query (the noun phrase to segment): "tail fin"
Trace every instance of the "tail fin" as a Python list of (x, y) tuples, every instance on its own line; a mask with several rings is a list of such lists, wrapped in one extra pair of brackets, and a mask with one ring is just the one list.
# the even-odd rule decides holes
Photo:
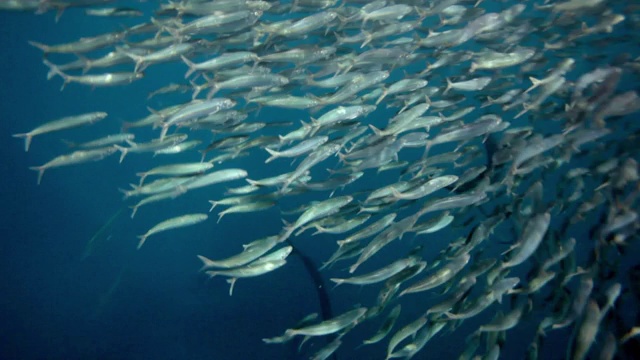
[(385, 88), (379, 98), (376, 100), (375, 105), (378, 105), (388, 94), (388, 89)]
[(141, 235), (137, 237), (140, 239), (139, 243), (137, 247), (138, 250), (142, 247), (145, 241), (146, 241), (147, 235)]
[(368, 45), (373, 39), (373, 35), (370, 33), (364, 30), (361, 30), (361, 33), (364, 34), (365, 38), (365, 40), (361, 45), (360, 47), (361, 49)]
[(445, 95), (449, 92), (452, 87), (453, 84), (449, 78), (446, 78), (447, 85), (443, 93), (443, 95)]
[(246, 178), (245, 180), (251, 185), (256, 186), (262, 186), (259, 182), (259, 181), (254, 180)]
[(38, 166), (34, 167), (30, 167), (31, 171), (32, 170), (38, 171), (38, 177), (37, 184), (40, 185), (41, 181), (41, 180), (46, 169), (44, 166)]
[(267, 160), (266, 158), (265, 163), (268, 163), (278, 158), (280, 153), (276, 151), (269, 148), (265, 148), (265, 150), (271, 155)]
[(50, 46), (34, 41), (28, 41), (29, 44), (41, 50), (46, 54), (50, 52)]
[(196, 64), (191, 61), (185, 57), (186, 56), (181, 55), (181, 58), (183, 61), (189, 68), (185, 75), (185, 79), (189, 77), (191, 75), (197, 70), (196, 68)]
[(121, 130), (121, 132), (126, 132), (133, 126), (133, 122), (122, 121)]
[(482, 108), (493, 105), (495, 101), (491, 96), (487, 96), (486, 103), (482, 104), (480, 108)]
[(136, 205), (132, 205), (134, 206), (129, 206), (132, 210), (131, 219), (133, 219), (138, 209), (138, 206)]
[(376, 136), (380, 137), (384, 136), (383, 130), (381, 130), (370, 124), (369, 125), (369, 126), (373, 132), (374, 132)]
[(129, 148), (126, 148), (116, 144), (114, 145), (113, 145), (116, 149), (122, 153), (119, 160), (119, 163), (122, 163), (127, 153)]
[(527, 89), (524, 93), (524, 94), (528, 94), (527, 93), (541, 85), (543, 82), (543, 80), (540, 80), (533, 77), (529, 77), (529, 79), (532, 83), (532, 86)]
[(128, 190), (120, 188), (118, 188), (118, 191), (122, 193), (123, 193), (123, 200), (125, 200), (132, 196), (136, 195), (135, 194), (134, 190)]
[(59, 69), (57, 65), (52, 63), (46, 59), (45, 60), (44, 58), (43, 63), (50, 68), (50, 73), (54, 74), (52, 75), (48, 75), (48, 78), (52, 78), (54, 75), (58, 75), (63, 78), (63, 83), (60, 90), (64, 90), (66, 84), (70, 82), (70, 77)]
[(78, 146), (78, 144), (72, 141), (64, 139), (61, 139), (61, 143), (62, 142), (70, 148), (74, 148)]
[(339, 286), (339, 285), (343, 284), (345, 280), (343, 279), (335, 278), (331, 278), (330, 280), (336, 283), (334, 287), (333, 286), (332, 290)]
[(148, 174), (147, 172), (140, 172), (135, 174), (140, 177), (139, 187), (140, 186), (142, 186), (144, 181), (146, 178)]
[(116, 52), (118, 52), (132, 59), (135, 63), (134, 72), (138, 73), (139, 72), (144, 70), (144, 69), (149, 65), (144, 63), (144, 57), (134, 53), (132, 53), (121, 47), (116, 47)]
[(25, 140), (25, 152), (28, 152), (32, 138), (33, 136), (29, 133), (20, 133), (18, 134), (14, 134), (11, 136), (18, 138), (24, 138)]
[(197, 255), (198, 258), (202, 261), (203, 265), (199, 271), (201, 272), (207, 269), (213, 268), (216, 267), (215, 262), (211, 260), (206, 257), (201, 255)]

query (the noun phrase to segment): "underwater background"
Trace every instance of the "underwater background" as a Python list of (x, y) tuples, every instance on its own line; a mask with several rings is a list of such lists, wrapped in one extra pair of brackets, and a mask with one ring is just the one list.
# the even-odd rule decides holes
[[(28, 167), (39, 165), (70, 149), (61, 139), (78, 142), (121, 131), (122, 123), (148, 116), (147, 106), (155, 110), (190, 98), (189, 94), (161, 95), (147, 102), (147, 95), (158, 88), (183, 79), (186, 66), (179, 61), (151, 66), (145, 70), (145, 79), (124, 86), (93, 89), (72, 83), (60, 92), (61, 78), (46, 80), (47, 67), (42, 64), (42, 52), (28, 44), (29, 39), (48, 44), (62, 43), (138, 24), (139, 19), (99, 18), (84, 16), (81, 9), (67, 9), (56, 23), (54, 11), (39, 15), (28, 12), (0, 12), (0, 133), (3, 139), (0, 143), (1, 260), (0, 265), (0, 359), (304, 359), (326, 343), (319, 339), (302, 353), (297, 352), (298, 341), (268, 346), (261, 339), (276, 336), (308, 314), (321, 311), (316, 285), (301, 260), (294, 253), (283, 268), (259, 277), (238, 280), (230, 297), (228, 284), (220, 277), (209, 278), (198, 271), (202, 265), (196, 253), (219, 259), (240, 252), (241, 245), (282, 230), (280, 209), (293, 209), (308, 201), (325, 199), (326, 193), (309, 193), (280, 200), (277, 206), (263, 212), (227, 215), (217, 224), (213, 212), (208, 221), (195, 226), (153, 235), (141, 249), (136, 251), (137, 237), (164, 219), (186, 213), (209, 211), (207, 200), (222, 198), (227, 187), (244, 185), (242, 181), (199, 189), (178, 198), (141, 208), (133, 221), (130, 217), (130, 202), (123, 201), (120, 189), (138, 181), (134, 174), (148, 168), (152, 154), (130, 154), (120, 164), (116, 155), (99, 162), (46, 171), (41, 185), (36, 185), (36, 174)], [(423, 244), (425, 253), (435, 255), (467, 231), (463, 228), (450, 227), (426, 238), (407, 235), (366, 264), (368, 271), (378, 268), (402, 256), (413, 245)], [(415, 358), (424, 359), (454, 359), (463, 350), (468, 334), (494, 316), (495, 307), (463, 323), (455, 332), (437, 335)], [(37, 136), (26, 153), (22, 141), (11, 136), (56, 118), (93, 111), (108, 111), (109, 117), (98, 124), (52, 135)], [(335, 315), (349, 310), (366, 299), (376, 300), (377, 288), (345, 285), (335, 288), (328, 279), (344, 272), (348, 265), (341, 263), (322, 273)], [(382, 319), (376, 319), (353, 331), (361, 335), (345, 337), (335, 359), (383, 359), (387, 342), (359, 348), (362, 339), (376, 331)], [(543, 314), (533, 311), (508, 336), (499, 358), (521, 359)], [(290, 171), (290, 159), (264, 164), (267, 152), (253, 151), (251, 156), (232, 160), (224, 166), (246, 169), (253, 180)], [(335, 236), (307, 232), (292, 240), (297, 249), (319, 266), (333, 253)], [(540, 351), (540, 359), (562, 359), (573, 328), (567, 327), (547, 335)], [(356, 193), (396, 181), (398, 173), (367, 171), (364, 178), (335, 194)], [(418, 317), (436, 296), (428, 293), (403, 299), (402, 325)], [(264, 107), (260, 110), (259, 119), (297, 122), (308, 117), (308, 111)], [(640, 262), (637, 242), (630, 242), (615, 279), (626, 285), (629, 281), (629, 270)], [(604, 57), (598, 61), (604, 65), (622, 51), (640, 51), (613, 44), (590, 44)], [(366, 122), (383, 125), (395, 112), (382, 106)], [(172, 162), (199, 161), (200, 154), (193, 152), (172, 156)], [(592, 248), (588, 241), (579, 241), (575, 251), (582, 260)], [(616, 309), (635, 315), (638, 304), (628, 299)], [(502, 244), (515, 242), (510, 232), (502, 231), (493, 236)], [(150, 14), (157, 4), (153, 1), (136, 3), (136, 7)], [(623, 79), (618, 90), (640, 89), (637, 83)], [(157, 133), (139, 131), (135, 141), (152, 140)], [(505, 247), (490, 247), (482, 256), (499, 256)], [(490, 4), (482, 4), (487, 11), (505, 8), (511, 3)], [(573, 231), (578, 240), (589, 236), (586, 228)], [(265, 135), (282, 134), (283, 129), (262, 130)], [(555, 184), (546, 178), (545, 188), (560, 186), (561, 179)], [(594, 65), (575, 69), (576, 74), (589, 71)], [(511, 275), (525, 277), (523, 269), (515, 269)], [(445, 145), (433, 153), (454, 149)], [(623, 26), (615, 32), (633, 31)], [(584, 53), (593, 50), (584, 44)], [(625, 139), (625, 133), (613, 135)]]

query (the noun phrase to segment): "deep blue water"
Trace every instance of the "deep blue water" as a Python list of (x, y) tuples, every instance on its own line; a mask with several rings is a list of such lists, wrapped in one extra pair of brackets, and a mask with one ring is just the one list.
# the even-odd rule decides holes
[[(135, 250), (136, 237), (161, 220), (189, 212), (208, 212), (207, 200), (223, 198), (224, 185), (198, 190), (177, 199), (140, 208), (134, 222), (118, 190), (138, 181), (134, 174), (150, 167), (151, 155), (130, 154), (120, 165), (116, 155), (100, 162), (46, 171), (41, 186), (36, 186), (36, 173), (28, 169), (68, 150), (60, 138), (79, 142), (119, 131), (122, 122), (135, 120), (148, 114), (147, 106), (161, 108), (185, 98), (166, 96), (146, 102), (147, 93), (183, 77), (185, 66), (180, 63), (150, 66), (143, 80), (124, 87), (92, 89), (72, 83), (60, 92), (61, 78), (46, 80), (47, 69), (42, 63), (41, 51), (27, 44), (27, 40), (56, 44), (117, 29), (119, 23), (131, 25), (138, 21), (88, 18), (72, 8), (55, 24), (54, 14), (0, 13), (0, 76), (1, 152), (0, 201), (2, 205), (0, 263), (0, 359), (295, 359), (295, 344), (265, 345), (261, 338), (277, 336), (307, 314), (320, 311), (314, 286), (299, 259), (293, 257), (284, 268), (264, 276), (238, 280), (232, 297), (228, 296), (228, 284), (220, 278), (207, 279), (198, 273), (200, 265), (196, 253), (219, 259), (239, 252), (242, 244), (281, 231), (282, 225), (277, 207), (257, 214), (228, 215), (217, 225), (215, 213), (204, 224), (152, 236), (140, 251)], [(34, 137), (29, 153), (23, 151), (23, 141), (9, 137), (59, 117), (93, 111), (109, 112), (107, 121), (61, 133)], [(469, 332), (493, 316), (490, 311), (465, 323), (455, 334), (435, 338), (418, 358), (447, 359), (457, 357)], [(386, 342), (352, 351), (364, 337), (377, 329), (380, 320), (368, 323), (358, 336), (346, 338), (338, 354), (340, 359), (377, 359), (386, 351)], [(342, 286), (329, 292), (334, 314), (343, 313), (364, 299), (376, 299), (377, 288)], [(258, 156), (234, 160), (224, 167), (244, 167), (254, 179), (289, 171), (287, 160), (276, 161), (265, 167), (266, 152)], [(306, 233), (294, 243), (319, 264), (333, 252), (333, 237)], [(536, 313), (524, 320), (533, 324), (510, 331), (501, 355), (505, 358), (519, 358), (532, 337)], [(564, 358), (564, 352), (553, 351), (556, 345), (564, 347), (571, 331), (567, 328), (546, 339), (542, 355), (548, 359)], [(421, 314), (433, 295), (426, 294), (403, 303), (402, 324)], [(387, 257), (374, 258), (362, 268), (374, 269), (403, 254), (414, 239), (410, 237), (388, 249)], [(305, 112), (262, 109), (260, 118), (293, 121), (302, 119)], [(454, 230), (427, 241), (434, 254), (465, 232)], [(390, 181), (395, 176), (368, 174), (369, 178), (348, 191), (372, 188)], [(284, 199), (278, 208), (291, 209), (324, 194)], [(112, 225), (87, 250), (88, 242), (106, 221), (120, 211)], [(164, 161), (198, 161), (199, 153), (188, 153)], [(371, 121), (384, 123), (385, 111), (381, 109)], [(326, 280), (343, 269), (339, 266), (323, 274)], [(155, 135), (144, 129), (136, 140)]]

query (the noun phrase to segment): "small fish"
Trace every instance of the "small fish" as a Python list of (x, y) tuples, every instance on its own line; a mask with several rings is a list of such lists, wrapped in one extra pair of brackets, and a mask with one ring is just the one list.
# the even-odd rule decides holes
[(292, 336), (302, 335), (307, 336), (322, 336), (332, 334), (357, 323), (367, 311), (363, 306), (346, 312), (329, 320), (326, 320), (317, 324), (299, 328), (289, 329), (285, 331), (285, 335)]
[(107, 112), (93, 112), (91, 113), (87, 113), (75, 116), (66, 117), (43, 124), (26, 133), (14, 134), (13, 137), (21, 138), (25, 138), (25, 151), (28, 151), (33, 137), (39, 135), (72, 128), (95, 123), (107, 117)]
[(193, 225), (204, 221), (208, 218), (208, 214), (196, 213), (194, 214), (189, 214), (176, 217), (163, 221), (159, 223), (153, 227), (143, 235), (137, 236), (140, 240), (137, 247), (139, 250), (145, 242), (148, 237), (154, 234), (164, 231), (177, 228)]
[(32, 170), (38, 171), (38, 177), (37, 184), (40, 184), (44, 173), (47, 169), (84, 163), (92, 161), (98, 161), (103, 159), (116, 152), (116, 147), (105, 147), (107, 148), (102, 148), (86, 150), (79, 150), (66, 155), (61, 155), (40, 166), (29, 167)]

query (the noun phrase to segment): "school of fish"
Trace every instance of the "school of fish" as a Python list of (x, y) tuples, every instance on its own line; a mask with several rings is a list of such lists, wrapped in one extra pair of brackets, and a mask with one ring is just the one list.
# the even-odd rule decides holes
[[(196, 254), (203, 264), (201, 271), (211, 277), (228, 279), (231, 295), (237, 280), (284, 270), (295, 243), (309, 241), (308, 229), (325, 235), (333, 256), (321, 260), (323, 277), (341, 287), (357, 285), (379, 289), (378, 299), (359, 298), (352, 309), (324, 320), (311, 315), (278, 334), (265, 334), (265, 343), (285, 343), (302, 336), (301, 358), (324, 359), (340, 356), (343, 336), (352, 336), (364, 346), (380, 346), (379, 359), (427, 357), (430, 339), (458, 335), (462, 323), (493, 313), (492, 321), (480, 323), (460, 344), (459, 359), (497, 359), (513, 328), (534, 328), (519, 358), (542, 359), (545, 338), (566, 327), (572, 330), (560, 359), (634, 358), (625, 347), (637, 339), (639, 324), (615, 305), (626, 297), (636, 313), (640, 297), (638, 269), (622, 267), (635, 260), (630, 250), (638, 240), (640, 112), (640, 5), (631, 1), (595, 0), (500, 1), (480, 0), (204, 0), (160, 1), (152, 14), (135, 8), (135, 2), (100, 0), (12, 0), (0, 2), (1, 11), (55, 12), (58, 22), (77, 15), (75, 7), (85, 16), (140, 18), (140, 24), (104, 34), (62, 44), (29, 43), (43, 51), (50, 81), (67, 86), (122, 86), (145, 79), (145, 70), (169, 62), (184, 64), (184, 79), (149, 93), (149, 98), (174, 96), (171, 105), (160, 108), (145, 104), (125, 104), (150, 109), (147, 117), (125, 124), (121, 132), (74, 144), (74, 150), (33, 168), (40, 184), (47, 170), (119, 156), (146, 156), (149, 166), (138, 174), (140, 183), (122, 191), (133, 209), (132, 218), (151, 203), (175, 200), (187, 192), (214, 186), (221, 195), (210, 202), (220, 221), (231, 214), (279, 210), (285, 223), (281, 231), (243, 245), (243, 250), (232, 258), (216, 259), (210, 254)], [(43, 125), (13, 136), (24, 140), (24, 150), (38, 151), (34, 137), (109, 120), (115, 116), (99, 110), (91, 113), (72, 113), (61, 119), (43, 119)], [(138, 238), (137, 248), (155, 246), (151, 235), (212, 220), (205, 213), (190, 213), (167, 217)], [(290, 171), (259, 179), (233, 163), (240, 157), (251, 157), (268, 169), (274, 163), (289, 164)], [(280, 108), (302, 117), (272, 120), (260, 113), (263, 108)], [(294, 209), (279, 207), (282, 197), (303, 198), (311, 193), (317, 198)], [(424, 303), (424, 314), (408, 321), (401, 316), (403, 305)], [(194, 152), (201, 161), (164, 161)], [(154, 136), (152, 141), (138, 142), (139, 133)], [(386, 256), (387, 264), (370, 266)]]

